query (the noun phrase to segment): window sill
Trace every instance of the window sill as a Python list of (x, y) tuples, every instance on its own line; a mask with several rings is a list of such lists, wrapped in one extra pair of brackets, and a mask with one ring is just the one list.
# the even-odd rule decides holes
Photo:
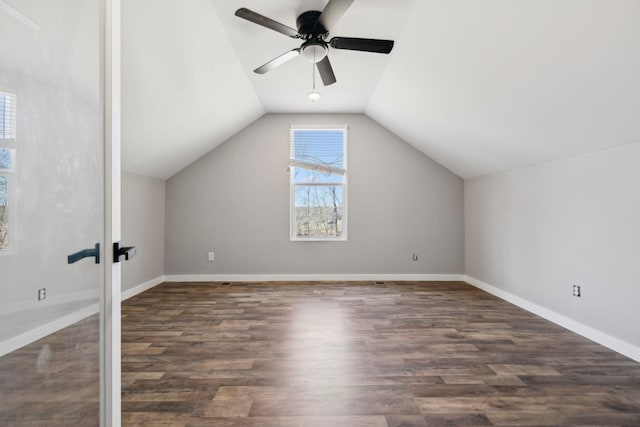
[(292, 242), (345, 242), (347, 241), (347, 237), (345, 236), (333, 238), (309, 237), (299, 237), (295, 236), (297, 237), (291, 237), (290, 240)]

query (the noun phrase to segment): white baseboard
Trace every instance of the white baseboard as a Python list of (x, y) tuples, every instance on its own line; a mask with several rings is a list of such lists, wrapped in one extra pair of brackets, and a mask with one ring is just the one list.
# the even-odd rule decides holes
[(458, 274), (258, 274), (254, 275), (248, 274), (215, 274), (211, 275), (169, 275), (165, 276), (165, 281), (170, 282), (249, 282), (298, 281), (460, 281), (464, 280), (464, 275)]
[(121, 300), (123, 301), (143, 292), (152, 288), (166, 281), (166, 276), (160, 276), (158, 277), (146, 282), (129, 289), (121, 291)]
[[(84, 319), (99, 312), (99, 304), (97, 303), (82, 308), (78, 310), (58, 318), (52, 321), (11, 338), (4, 341), (0, 342), (0, 357), (12, 352), (60, 330)], [(165, 281), (165, 276), (161, 276), (151, 280), (121, 293), (121, 300), (125, 300), (133, 296), (152, 288)], [(76, 300), (80, 297), (86, 297), (86, 293), (70, 294), (71, 300)], [(64, 296), (57, 298), (62, 302)], [(30, 303), (28, 307), (33, 306)], [(94, 295), (92, 290), (91, 295)]]
[(464, 275), (463, 280), (472, 285), (493, 295), (561, 326), (634, 360), (640, 362), (640, 348), (614, 337), (553, 311), (479, 280), (470, 276)]

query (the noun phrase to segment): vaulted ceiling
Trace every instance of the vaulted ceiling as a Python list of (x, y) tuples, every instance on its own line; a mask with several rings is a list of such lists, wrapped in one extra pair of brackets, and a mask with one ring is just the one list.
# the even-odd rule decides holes
[(396, 45), (390, 55), (334, 50), (329, 53), (338, 83), (325, 88), (318, 80), (321, 99), (313, 104), (305, 97), (312, 84), (312, 65), (299, 57), (262, 76), (251, 70), (299, 45), (299, 41), (233, 16), (236, 9), (244, 6), (293, 28), (300, 12), (323, 9), (327, 0), (245, 0), (238, 2), (223, 0), (139, 0), (123, 2), (123, 166), (126, 171), (163, 178), (168, 178), (266, 113), (297, 112), (364, 113), (464, 179), (640, 141), (640, 0), (356, 0), (332, 30), (330, 35), (393, 39)]

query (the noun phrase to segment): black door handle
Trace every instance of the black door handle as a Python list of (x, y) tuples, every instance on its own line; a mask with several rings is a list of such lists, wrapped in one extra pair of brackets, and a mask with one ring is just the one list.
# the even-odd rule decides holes
[(85, 249), (75, 253), (68, 255), (68, 264), (72, 264), (84, 258), (89, 257), (95, 257), (95, 264), (100, 264), (100, 244), (96, 243), (94, 249)]
[(121, 247), (119, 242), (114, 242), (113, 245), (113, 257), (114, 263), (120, 262), (120, 258), (124, 255), (126, 261), (132, 258), (136, 255), (137, 251), (136, 247), (132, 246), (128, 247)]

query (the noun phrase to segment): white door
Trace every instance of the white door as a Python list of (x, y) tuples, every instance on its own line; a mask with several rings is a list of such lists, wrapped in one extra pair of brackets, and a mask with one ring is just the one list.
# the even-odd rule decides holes
[[(119, 333), (119, 269), (112, 267), (112, 235), (120, 231), (116, 215), (112, 216), (112, 184), (113, 174), (111, 150), (120, 141), (113, 141), (111, 117), (112, 103), (109, 42), (110, 38), (109, 0), (0, 0), (0, 425), (75, 426), (118, 425), (119, 415), (113, 416), (114, 405), (118, 409), (119, 382), (111, 379), (119, 370), (117, 337)], [(110, 304), (115, 294), (118, 304)]]

